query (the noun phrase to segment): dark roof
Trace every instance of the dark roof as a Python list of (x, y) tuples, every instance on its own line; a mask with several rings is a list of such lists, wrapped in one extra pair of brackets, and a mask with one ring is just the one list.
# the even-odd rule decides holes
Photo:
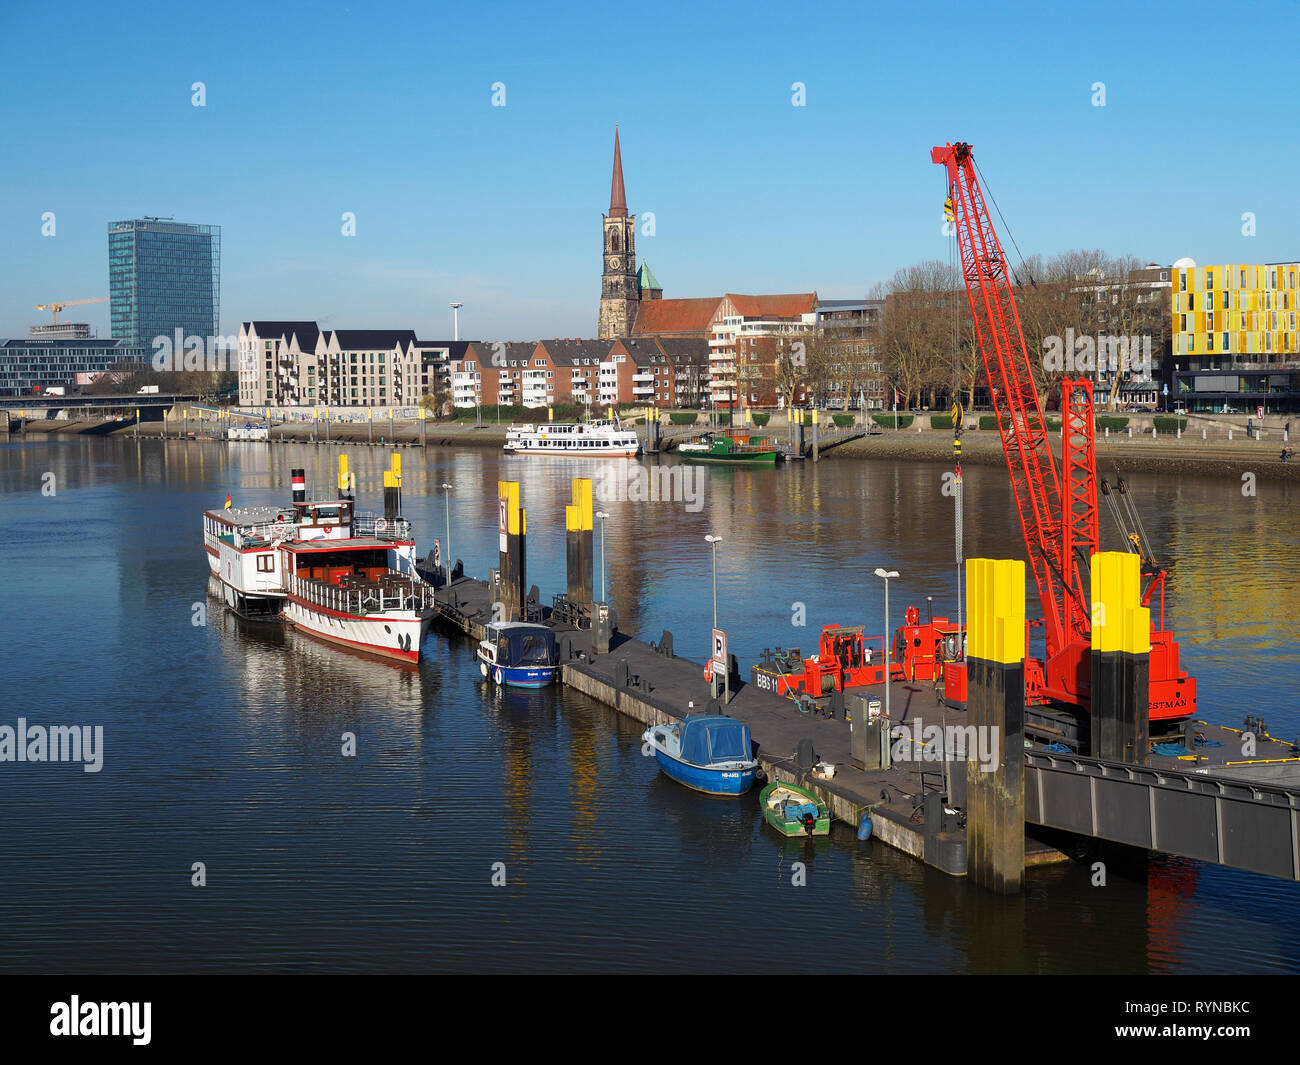
[(620, 338), (616, 343), (622, 347), (637, 366), (646, 366), (652, 363), (659, 364), (666, 362), (665, 352), (661, 349), (655, 337)]
[(592, 359), (598, 362), (607, 360), (615, 341), (596, 339), (552, 339), (539, 342), (557, 365), (575, 365), (586, 359)]
[(530, 361), (537, 346), (536, 342), (508, 342), (475, 341), (467, 343), (467, 351), (459, 358), (465, 358), (471, 354), (475, 355), (483, 366), (524, 366)]
[(305, 352), (315, 350), (319, 336), (319, 331), (315, 323), (303, 323), (295, 326), (292, 332), (286, 335), (290, 339), (297, 337), (299, 349)]
[(654, 342), (659, 346), (675, 365), (687, 365), (708, 366), (710, 357), (710, 348), (707, 339), (692, 337), (654, 337)]
[(242, 324), (246, 331), (250, 326), (257, 336), (268, 339), (282, 337), (288, 339), (297, 334), (301, 348), (305, 350), (309, 348), (314, 349), (319, 332), (316, 321), (297, 321), (255, 320)]
[(414, 330), (327, 330), (324, 334), (327, 344), (332, 338), (336, 339), (341, 350), (375, 350), (390, 349), (398, 345), (405, 347), (416, 340)]
[(416, 348), (432, 348), (447, 349), (449, 360), (458, 360), (463, 359), (471, 342), (465, 341), (418, 340), (414, 341)]

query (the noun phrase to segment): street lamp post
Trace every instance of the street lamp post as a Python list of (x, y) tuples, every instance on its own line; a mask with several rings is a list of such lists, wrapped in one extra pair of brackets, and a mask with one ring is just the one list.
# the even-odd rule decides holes
[(452, 302), (448, 305), (453, 309), (454, 321), (454, 340), (459, 341), (458, 314), (459, 309), (463, 306), (463, 302)]
[(449, 493), (453, 486), (449, 483), (442, 483), (441, 487), (444, 491), (446, 523), (445, 562), (447, 583), (450, 587), (451, 579), (452, 557), (450, 543), (450, 510)]
[(600, 563), (601, 583), (601, 593), (600, 602), (605, 602), (606, 587), (605, 582), (605, 554), (604, 539), (605, 521), (610, 516), (607, 512), (599, 511), (594, 516), (600, 520), (600, 527), (601, 531), (600, 540), (600, 549), (601, 559)]
[(889, 635), (889, 579), (899, 577), (898, 571), (887, 571), (882, 568), (878, 568), (874, 571), (876, 576), (885, 580), (884, 631), (885, 689), (885, 703), (884, 712), (887, 720), (890, 715), (891, 667), (891, 649)]
[[(717, 604), (716, 557), (716, 546), (724, 539), (720, 536), (706, 535), (705, 540), (711, 545), (712, 563), (713, 627), (716, 632), (718, 626)], [(730, 698), (729, 681), (729, 662), (722, 663), (724, 684), (723, 685), (723, 697), (724, 705), (728, 703)], [(710, 653), (711, 658), (713, 652), (711, 646)], [(713, 683), (716, 684), (716, 675)]]
[(705, 540), (711, 545), (712, 553), (712, 589), (713, 611), (713, 627), (716, 629), (718, 625), (716, 580), (716, 544), (722, 542), (722, 537), (710, 535), (706, 535)]

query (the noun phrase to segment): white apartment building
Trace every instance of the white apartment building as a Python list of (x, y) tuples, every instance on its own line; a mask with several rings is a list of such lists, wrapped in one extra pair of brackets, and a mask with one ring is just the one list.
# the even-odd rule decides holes
[(749, 342), (761, 337), (779, 337), (782, 349), (799, 334), (812, 331), (816, 326), (817, 295), (813, 293), (754, 296), (728, 293), (721, 301), (711, 320), (709, 332), (710, 362), (710, 380), (709, 399), (715, 406), (737, 406), (749, 393), (748, 378), (754, 368), (740, 365)]
[(420, 341), (412, 330), (320, 330), (313, 321), (250, 321), (242, 323), (237, 339), (240, 406), (255, 407), (307, 406), (312, 407), (377, 407), (418, 405), (424, 396), (450, 387), (452, 362), (467, 346), (465, 342)]

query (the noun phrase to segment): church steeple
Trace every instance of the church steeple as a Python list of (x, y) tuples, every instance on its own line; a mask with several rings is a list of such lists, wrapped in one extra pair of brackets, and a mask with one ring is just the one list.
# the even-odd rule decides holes
[(616, 129), (609, 212), (603, 216), (603, 258), (602, 291), (598, 322), (598, 336), (602, 339), (616, 339), (630, 336), (637, 317), (640, 298), (635, 251), (635, 219), (627, 211), (618, 128)]
[(608, 215), (612, 217), (627, 217), (627, 209), (618, 128), (616, 127), (610, 205)]

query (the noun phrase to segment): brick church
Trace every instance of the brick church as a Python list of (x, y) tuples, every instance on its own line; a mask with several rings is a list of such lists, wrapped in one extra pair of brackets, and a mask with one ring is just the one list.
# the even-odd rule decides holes
[(597, 336), (603, 341), (638, 339), (673, 340), (678, 346), (693, 345), (708, 362), (708, 400), (718, 406), (775, 405), (774, 384), (777, 363), (789, 357), (796, 334), (815, 328), (817, 301), (816, 292), (773, 295), (728, 294), (704, 298), (664, 299), (662, 288), (647, 265), (636, 266), (636, 218), (628, 212), (619, 137), (616, 127), (609, 208), (603, 216), (603, 272)]

